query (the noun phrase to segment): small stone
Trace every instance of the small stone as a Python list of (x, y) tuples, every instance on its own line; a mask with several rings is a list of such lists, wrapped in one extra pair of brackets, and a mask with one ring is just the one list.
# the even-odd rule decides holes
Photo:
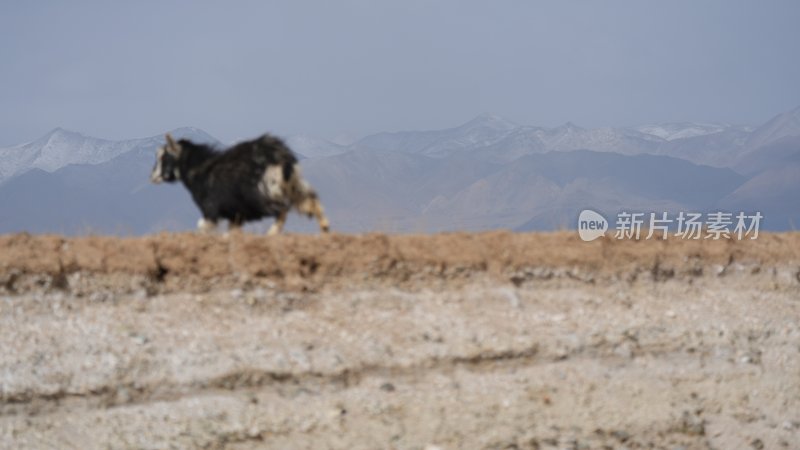
[(109, 296), (107, 293), (101, 292), (94, 292), (89, 296), (89, 300), (92, 302), (102, 303), (108, 300)]
[(619, 345), (614, 349), (614, 353), (622, 358), (629, 359), (633, 358), (634, 354), (632, 346), (626, 342)]
[(683, 432), (689, 435), (701, 436), (705, 435), (705, 420), (692, 414), (685, 410), (682, 417), (682, 424)]
[(510, 289), (506, 289), (502, 292), (508, 301), (510, 306), (513, 308), (519, 308), (520, 306), (520, 302), (519, 298), (516, 293), (512, 290)]
[(331, 409), (328, 413), (329, 417), (332, 418), (338, 418), (343, 416), (347, 413), (346, 409), (339, 407), (337, 408)]
[(629, 440), (630, 438), (630, 434), (622, 430), (615, 430), (610, 433), (612, 437), (620, 441), (621, 442), (625, 442)]
[(150, 341), (149, 340), (146, 336), (145, 336), (138, 334), (133, 333), (135, 334), (131, 334), (131, 337), (134, 342), (139, 345), (143, 345)]
[(130, 393), (129, 389), (125, 388), (126, 387), (122, 387), (117, 390), (116, 397), (116, 404), (123, 404), (130, 403), (132, 399), (131, 393)]

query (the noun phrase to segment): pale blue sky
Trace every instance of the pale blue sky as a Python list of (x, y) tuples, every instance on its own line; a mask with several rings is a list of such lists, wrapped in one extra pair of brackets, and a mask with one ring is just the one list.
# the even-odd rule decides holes
[(586, 126), (619, 126), (662, 121), (722, 121), (757, 124), (780, 112), (800, 105), (800, 2), (793, 0), (745, 1), (718, 0), (498, 1), (431, 0), (381, 1), (29, 1), (0, 1), (0, 147), (31, 140), (57, 126), (112, 139), (152, 135), (177, 126), (195, 125), (226, 141), (270, 131), (286, 135), (300, 133), (329, 137), (342, 130), (359, 134), (388, 130), (441, 128), (458, 124), (480, 113), (491, 112), (521, 123), (551, 126), (570, 121)]

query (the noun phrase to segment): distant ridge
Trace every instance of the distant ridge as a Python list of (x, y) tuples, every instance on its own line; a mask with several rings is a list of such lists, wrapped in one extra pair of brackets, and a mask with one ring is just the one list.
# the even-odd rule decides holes
[[(318, 190), (337, 231), (423, 232), (453, 230), (515, 229), (520, 230), (569, 228), (583, 207), (614, 215), (620, 209), (646, 211), (761, 211), (765, 216), (765, 229), (782, 230), (795, 229), (800, 220), (800, 108), (777, 115), (759, 127), (718, 124), (680, 123), (642, 125), (628, 128), (584, 128), (570, 122), (551, 128), (520, 125), (496, 115), (482, 114), (458, 126), (440, 130), (377, 133), (344, 145), (309, 136), (287, 136), (286, 141), (302, 158), (303, 173)], [(165, 230), (192, 229), (199, 214), (181, 185), (155, 186), (147, 181), (157, 147), (163, 143), (163, 135), (120, 141), (104, 140), (57, 128), (31, 142), (0, 151), (0, 232), (28, 231), (35, 232), (143, 234)], [(182, 127), (170, 131), (176, 137), (221, 144), (210, 135), (198, 128)], [(288, 224), (290, 230), (313, 230), (313, 225), (293, 215)]]

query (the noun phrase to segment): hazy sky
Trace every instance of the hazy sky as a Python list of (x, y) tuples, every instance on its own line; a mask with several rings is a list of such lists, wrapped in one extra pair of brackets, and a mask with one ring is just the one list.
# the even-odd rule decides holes
[(779, 112), (800, 105), (800, 4), (797, 0), (741, 1), (724, 0), (536, 1), (511, 0), (297, 1), (0, 1), (0, 146), (29, 141), (58, 126), (100, 137), (117, 139), (152, 135), (179, 126), (197, 126), (225, 141), (270, 131), (285, 135), (300, 133), (329, 137), (343, 131), (359, 134), (388, 130), (440, 128), (459, 124), (480, 113), (491, 112), (524, 124), (552, 126), (568, 121), (587, 126), (617, 126), (676, 120), (760, 123)]

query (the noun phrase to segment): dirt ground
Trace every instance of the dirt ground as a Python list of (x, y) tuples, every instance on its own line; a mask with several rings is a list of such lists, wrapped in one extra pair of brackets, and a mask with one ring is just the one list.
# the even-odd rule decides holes
[(141, 238), (0, 235), (0, 448), (295, 449), (640, 449), (800, 449), (800, 233), (763, 234), (755, 241), (618, 241), (606, 238), (585, 244), (574, 233), (490, 233), (475, 234), (282, 236), (165, 234)]

